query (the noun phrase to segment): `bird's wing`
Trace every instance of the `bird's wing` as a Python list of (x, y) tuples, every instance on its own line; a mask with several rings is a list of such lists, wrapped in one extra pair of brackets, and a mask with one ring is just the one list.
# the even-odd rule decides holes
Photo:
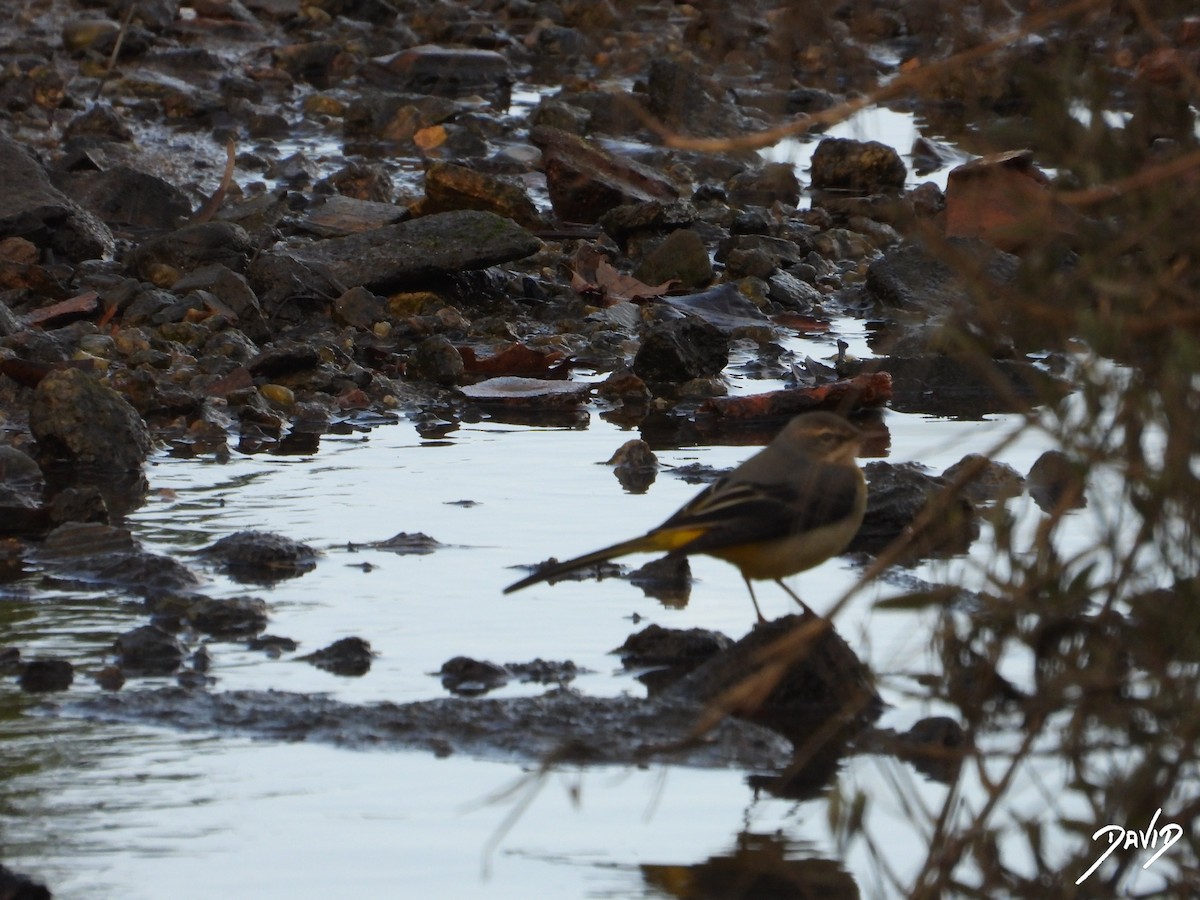
[(808, 468), (811, 477), (803, 482), (760, 483), (726, 478), (712, 484), (651, 533), (698, 531), (695, 537), (675, 548), (675, 552), (693, 553), (758, 541), (769, 540), (813, 529), (839, 521), (852, 514), (857, 496), (859, 475), (854, 469), (839, 465), (815, 464)]

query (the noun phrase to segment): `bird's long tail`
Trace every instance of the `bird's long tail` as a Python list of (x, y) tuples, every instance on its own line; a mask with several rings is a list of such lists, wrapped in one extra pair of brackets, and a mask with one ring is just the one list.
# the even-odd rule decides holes
[(506, 587), (503, 592), (507, 594), (540, 582), (551, 580), (595, 564), (633, 553), (669, 551), (679, 549), (696, 538), (704, 529), (666, 529), (657, 531), (561, 562), (555, 562)]

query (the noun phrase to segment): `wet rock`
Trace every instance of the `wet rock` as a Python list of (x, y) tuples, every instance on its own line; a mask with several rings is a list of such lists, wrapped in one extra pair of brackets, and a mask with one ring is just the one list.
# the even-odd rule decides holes
[(348, 637), (339, 640), (328, 646), (311, 654), (296, 658), (308, 662), (320, 669), (342, 676), (357, 677), (364, 675), (369, 671), (373, 657), (369, 642), (357, 637)]
[(553, 381), (515, 376), (502, 376), (459, 388), (460, 392), (468, 399), (481, 405), (523, 409), (554, 407), (574, 407), (586, 401), (590, 391), (590, 385), (577, 382)]
[(892, 380), (887, 372), (864, 372), (849, 378), (840, 378), (810, 387), (790, 388), (750, 395), (708, 398), (697, 409), (697, 421), (704, 421), (719, 429), (726, 427), (737, 428), (741, 434), (750, 426), (770, 424), (772, 432), (777, 431), (779, 424), (797, 414), (818, 409), (834, 410), (842, 412), (882, 406), (892, 400)]
[(247, 370), (254, 376), (276, 379), (312, 369), (322, 362), (318, 349), (311, 344), (295, 342), (286, 342), (267, 348), (246, 363)]
[(295, 652), (299, 645), (295, 640), (286, 637), (271, 635), (261, 635), (246, 642), (247, 649), (264, 651), (272, 658), (278, 658), (285, 652)]
[(947, 247), (957, 258), (954, 266), (935, 256), (919, 242), (908, 242), (890, 250), (870, 265), (867, 272), (866, 286), (872, 297), (889, 306), (928, 312), (941, 312), (972, 305), (971, 287), (961, 274), (965, 262), (975, 274), (997, 285), (1008, 284), (1017, 274), (1019, 259), (977, 239), (955, 238), (947, 240)]
[(104, 690), (113, 691), (119, 690), (124, 686), (126, 679), (125, 674), (116, 666), (106, 666), (95, 674), (93, 679), (97, 685)]
[[(133, 134), (121, 115), (109, 105), (104, 103), (97, 103), (73, 118), (64, 128), (63, 136), (68, 148), (66, 160), (72, 160), (72, 150), (82, 151), (99, 143), (129, 143), (133, 141)], [(74, 158), (86, 168), (85, 157), (80, 156)], [(73, 168), (69, 164), (63, 168)]]
[(744, 691), (747, 679), (771, 673), (764, 666), (781, 639), (797, 637), (800, 628), (812, 628), (812, 642), (803, 650), (792, 649), (778, 660), (786, 666), (773, 685), (766, 685), (765, 696), (754, 692), (754, 699), (743, 708), (733, 709), (734, 714), (777, 730), (802, 748), (815, 729), (835, 718), (852, 731), (876, 719), (884, 706), (874, 687), (874, 677), (827, 620), (807, 615), (789, 615), (771, 622), (758, 624), (747, 636), (712, 657), (664, 693), (664, 699), (686, 699), (695, 702), (710, 702), (738, 684)]
[(505, 667), (495, 663), (459, 656), (451, 659), (444, 663), (437, 674), (441, 676), (442, 685), (449, 692), (465, 696), (477, 696), (504, 685), (509, 681), (510, 673)]
[(480, 757), (540, 761), (551, 755), (582, 764), (646, 763), (658, 759), (677, 764), (704, 767), (785, 768), (792, 759), (792, 745), (778, 734), (746, 722), (724, 720), (700, 742), (686, 740), (703, 708), (680, 698), (659, 702), (628, 697), (590, 698), (559, 688), (541, 696), (492, 700), (447, 698), (408, 704), (351, 705), (324, 697), (268, 691), (189, 692), (177, 687), (157, 690), (99, 694), (71, 702), (70, 712), (111, 721), (135, 721), (188, 729), (259, 736), (279, 740), (317, 740), (350, 747), (387, 746), (423, 749), (437, 754), (462, 753)]
[(769, 207), (778, 202), (787, 206), (795, 207), (799, 203), (800, 185), (793, 166), (786, 163), (770, 163), (735, 174), (726, 184), (730, 205), (737, 207), (757, 206)]
[(605, 213), (597, 222), (602, 229), (624, 250), (631, 236), (646, 232), (669, 232), (692, 225), (698, 219), (698, 212), (694, 204), (687, 200), (677, 200), (672, 202), (653, 201), (617, 206)]
[(65, 523), (50, 532), (41, 544), (40, 553), (47, 558), (68, 559), (73, 557), (88, 558), (117, 553), (132, 551), (136, 545), (128, 529), (96, 523)]
[(19, 236), (42, 248), (47, 248), (71, 260), (99, 259), (111, 255), (114, 247), (114, 238), (107, 226), (52, 185), (45, 171), (22, 146), (0, 132), (0, 238)]
[(333, 195), (316, 202), (307, 210), (304, 217), (298, 223), (303, 229), (323, 238), (341, 237), (370, 231), (406, 220), (409, 216), (409, 209), (390, 203), (356, 199), (339, 195)]
[[(718, 245), (715, 257), (718, 262), (723, 262), (740, 274), (755, 274), (765, 279), (777, 268), (786, 268), (802, 261), (810, 248), (803, 248), (796, 241), (757, 234), (740, 234), (721, 240)], [(765, 272), (739, 271), (738, 254), (749, 254), (760, 253), (768, 262), (768, 267)]]
[(641, 260), (634, 272), (634, 277), (650, 285), (655, 285), (670, 281), (676, 281), (685, 288), (698, 288), (709, 284), (713, 278), (713, 269), (703, 240), (692, 230), (680, 229), (672, 232)]
[(334, 301), (333, 318), (338, 324), (352, 327), (367, 331), (372, 329), (375, 324), (385, 319), (385, 308), (383, 302), (370, 291), (362, 287), (355, 287), (341, 295)]
[(644, 493), (655, 480), (660, 465), (649, 444), (639, 438), (625, 442), (605, 463), (614, 467), (614, 474), (620, 482), (625, 490), (631, 493)]
[(178, 640), (166, 631), (156, 625), (145, 625), (127, 632), (118, 637), (114, 645), (120, 667), (127, 674), (150, 676), (166, 675), (176, 671), (182, 663), (185, 655), (184, 647)]
[(868, 503), (862, 526), (848, 547), (846, 552), (878, 553), (911, 527), (930, 502), (937, 502), (939, 512), (913, 540), (904, 556), (907, 561), (932, 556), (944, 556), (965, 552), (979, 535), (980, 528), (978, 518), (968, 499), (961, 496), (951, 497), (948, 502), (935, 499), (950, 486), (945, 479), (927, 474), (921, 466), (911, 463), (896, 465), (875, 460), (863, 467), (868, 483)]
[(646, 78), (646, 99), (648, 110), (666, 127), (690, 136), (724, 137), (751, 129), (754, 125), (729, 98), (727, 90), (698, 71), (671, 58), (655, 57), (650, 60)]
[(431, 215), (354, 235), (321, 241), (296, 250), (293, 255), (299, 261), (321, 268), (345, 287), (363, 285), (374, 290), (383, 290), (409, 284), (441, 274), (477, 269), (529, 256), (541, 247), (541, 241), (511, 221), (484, 211), (462, 210)]
[(31, 879), (24, 875), (15, 872), (3, 865), (0, 865), (0, 896), (6, 900), (51, 900), (52, 894), (44, 885)]
[(420, 532), (414, 533), (400, 532), (390, 538), (381, 541), (371, 542), (368, 546), (402, 555), (426, 555), (446, 546), (429, 535)]
[(640, 631), (629, 636), (623, 644), (612, 652), (620, 656), (623, 666), (630, 668), (669, 666), (683, 666), (689, 671), (716, 654), (726, 650), (733, 645), (733, 641), (719, 632), (696, 628), (690, 629), (672, 629), (653, 624)]
[(58, 659), (35, 658), (24, 664), (19, 679), (20, 688), (27, 692), (50, 692), (67, 690), (74, 681), (74, 667), (69, 661)]
[(977, 419), (994, 412), (1023, 412), (1033, 406), (1055, 402), (1071, 390), (1069, 385), (1029, 363), (1018, 360), (984, 360), (976, 356), (969, 359), (937, 355), (919, 357), (887, 357), (878, 364), (892, 376), (892, 407), (898, 411)]
[(770, 321), (751, 300), (742, 293), (737, 284), (724, 282), (708, 290), (692, 294), (669, 296), (660, 299), (663, 304), (715, 327), (730, 336), (742, 336), (767, 337), (771, 329)]
[(249, 285), (245, 276), (220, 263), (212, 263), (195, 269), (183, 275), (171, 288), (177, 294), (190, 294), (194, 292), (201, 295), (207, 308), (241, 324), (258, 322), (262, 317), (262, 312), (258, 299)]
[(949, 173), (945, 195), (945, 228), (947, 237), (979, 238), (1005, 252), (1018, 253), (1043, 247), (1052, 241), (1075, 242), (1084, 220), (1078, 212), (1057, 199), (1047, 176), (1033, 164), (1033, 151), (1023, 150), (985, 156), (955, 168)]
[(376, 84), (386, 85), (396, 90), (420, 94), (454, 97), (481, 94), (491, 99), (501, 108), (508, 107), (513, 77), (507, 59), (500, 53), (485, 49), (424, 45), (401, 51), (393, 56), (376, 60), (364, 71), (364, 77)]
[(101, 171), (64, 174), (56, 178), (57, 185), (77, 202), (111, 226), (135, 226), (156, 229), (174, 229), (192, 213), (191, 203), (184, 193), (158, 177), (123, 166), (118, 166)]
[(690, 597), (692, 578), (690, 565), (686, 556), (667, 556), (651, 560), (629, 573), (627, 577), (630, 583), (641, 589), (646, 596), (660, 601), (665, 607), (678, 608), (685, 607)]
[(520, 185), (492, 175), (447, 162), (432, 162), (425, 171), (425, 200), (421, 207), (424, 214), (464, 209), (483, 210), (511, 219), (523, 227), (534, 230), (546, 227), (535, 205)]
[(654, 201), (670, 202), (678, 199), (678, 192), (674, 185), (653, 169), (631, 160), (620, 158), (579, 137), (551, 128), (540, 126), (531, 130), (530, 140), (541, 149), (548, 190), (555, 213), (561, 220), (582, 223), (595, 223), (607, 212), (620, 205)]
[(222, 599), (202, 597), (189, 604), (185, 613), (186, 621), (196, 630), (216, 638), (229, 640), (253, 636), (264, 630), (268, 622), (266, 601), (256, 598), (242, 596)]
[(40, 467), (32, 458), (17, 448), (9, 446), (0, 446), (0, 484), (15, 488), (31, 488), (38, 487), (43, 484), (44, 480)]
[(894, 149), (877, 141), (862, 141), (838, 138), (826, 138), (819, 143), (812, 157), (811, 180), (813, 188), (823, 190), (841, 190), (866, 194), (902, 190), (907, 176), (906, 167)]
[(161, 287), (172, 287), (184, 273), (209, 264), (218, 263), (234, 271), (244, 271), (248, 258), (255, 248), (249, 234), (240, 226), (229, 222), (213, 221), (187, 225), (173, 232), (154, 237), (140, 244), (126, 259), (127, 267), (139, 276)]
[(633, 362), (633, 372), (649, 384), (662, 383), (677, 384), (696, 378), (720, 374), (728, 362), (729, 342), (723, 331), (708, 323), (694, 318), (681, 318), (653, 326), (643, 340)]
[(1025, 480), (1016, 469), (1007, 464), (988, 459), (978, 454), (969, 454), (945, 470), (941, 477), (947, 481), (957, 483), (964, 479), (962, 494), (975, 504), (1002, 502), (1010, 497), (1017, 496), (1024, 490)]
[(452, 386), (462, 378), (465, 367), (462, 357), (450, 341), (443, 335), (435, 335), (420, 342), (415, 348), (410, 358), (406, 372), (410, 377), (428, 381), (445, 386)]
[(41, 381), (35, 390), (30, 410), (30, 429), (38, 443), (39, 458), (45, 461), (61, 461), (113, 471), (139, 471), (152, 446), (151, 438), (144, 422), (134, 409), (123, 397), (79, 369), (65, 369), (52, 372)]
[(316, 565), (316, 552), (306, 545), (277, 534), (254, 531), (240, 531), (220, 539), (202, 551), (202, 555), (216, 562), (232, 576), (243, 581), (268, 583), (285, 578), (296, 577), (312, 570)]
[(1050, 513), (1056, 510), (1067, 510), (1083, 508), (1088, 504), (1084, 493), (1086, 468), (1081, 464), (1073, 461), (1060, 450), (1047, 450), (1035, 461), (1028, 474), (1028, 489), (1031, 496), (1043, 512)]
[(314, 187), (318, 192), (329, 191), (358, 200), (390, 204), (394, 194), (394, 185), (390, 174), (381, 166), (377, 164), (350, 162), (325, 179), (318, 181)]

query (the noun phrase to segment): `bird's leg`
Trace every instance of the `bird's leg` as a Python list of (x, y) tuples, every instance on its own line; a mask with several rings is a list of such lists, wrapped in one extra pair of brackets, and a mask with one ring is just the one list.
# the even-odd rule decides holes
[(782, 579), (775, 579), (776, 583), (799, 605), (806, 614), (816, 616), (815, 612), (793, 591), (784, 583)]
[(760, 624), (765, 624), (767, 620), (763, 616), (759, 607), (757, 601), (750, 579), (743, 574), (743, 578), (749, 592)]

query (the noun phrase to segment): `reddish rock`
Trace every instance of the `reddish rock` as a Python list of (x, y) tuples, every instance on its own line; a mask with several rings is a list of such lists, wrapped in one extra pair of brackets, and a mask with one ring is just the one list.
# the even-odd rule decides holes
[(945, 225), (947, 237), (978, 237), (1004, 251), (1018, 253), (1057, 238), (1071, 239), (1077, 233), (1080, 215), (1056, 199), (1046, 175), (1032, 163), (1032, 151), (1022, 150), (989, 155), (958, 167), (950, 172), (946, 194)]
[(678, 199), (678, 191), (673, 184), (655, 171), (631, 160), (619, 158), (576, 136), (550, 127), (540, 126), (531, 130), (530, 139), (543, 152), (543, 166), (554, 211), (562, 220), (583, 223), (595, 223), (603, 214), (620, 205), (656, 200), (669, 202)]

